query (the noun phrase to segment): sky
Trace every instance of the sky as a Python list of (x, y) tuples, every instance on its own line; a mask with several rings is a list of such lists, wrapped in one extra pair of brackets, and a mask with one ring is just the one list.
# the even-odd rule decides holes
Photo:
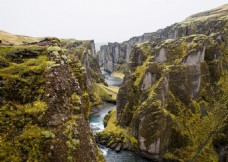
[(80, 40), (89, 40), (93, 39), (96, 43), (117, 42), (122, 42), (127, 40), (134, 36), (138, 36), (144, 33), (152, 32), (165, 27), (174, 23), (182, 21), (189, 16), (193, 14), (215, 8), (227, 3), (227, 0), (0, 0), (0, 29), (14, 34), (32, 36), (36, 37), (43, 36), (53, 36), (61, 38), (74, 38)]

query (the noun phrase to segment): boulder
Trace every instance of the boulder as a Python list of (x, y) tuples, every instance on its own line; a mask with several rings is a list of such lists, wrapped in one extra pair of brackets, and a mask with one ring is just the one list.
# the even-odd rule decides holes
[(122, 147), (122, 143), (120, 141), (115, 149), (116, 152), (120, 152)]

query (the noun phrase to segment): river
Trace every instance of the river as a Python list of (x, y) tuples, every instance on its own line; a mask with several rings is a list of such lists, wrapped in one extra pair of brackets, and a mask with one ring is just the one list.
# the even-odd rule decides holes
[[(135, 154), (135, 153), (128, 151), (121, 151), (120, 153), (116, 153), (114, 150), (110, 149), (105, 146), (99, 145), (99, 147), (105, 157), (106, 161), (109, 162), (148, 162), (150, 161), (146, 159)], [(91, 114), (90, 119), (90, 126), (94, 134), (95, 133), (104, 129), (103, 120), (105, 116), (106, 115), (107, 115), (109, 111), (116, 108), (116, 104), (106, 103), (103, 107), (96, 112)], [(112, 76), (108, 73), (104, 71), (102, 71), (102, 73), (105, 77), (105, 79), (109, 86), (120, 86), (122, 82), (122, 79), (115, 77)]]

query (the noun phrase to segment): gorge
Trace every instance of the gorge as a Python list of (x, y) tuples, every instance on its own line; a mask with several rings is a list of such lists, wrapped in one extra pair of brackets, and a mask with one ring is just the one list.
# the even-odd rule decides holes
[[(103, 66), (106, 71), (124, 71), (125, 75), (124, 80), (117, 97), (117, 107), (116, 111), (109, 114), (107, 126), (103, 132), (99, 132), (96, 136), (97, 141), (110, 147), (115, 143), (121, 143), (123, 147), (138, 153), (155, 161), (219, 161), (226, 161), (227, 157), (226, 143), (227, 139), (227, 29), (227, 25), (228, 5), (191, 16), (182, 22), (170, 26), (153, 33), (147, 33), (142, 36), (133, 38), (128, 41), (121, 43), (110, 43), (101, 47), (101, 49), (98, 53), (100, 66)], [(225, 150), (218, 156), (216, 152), (220, 149)]]
[(141, 36), (132, 38), (122, 43), (109, 43), (100, 47), (100, 51), (95, 49), (95, 44), (93, 40), (60, 39), (53, 37), (31, 37), (11, 34), (0, 30), (0, 161), (7, 162), (35, 161), (76, 162), (99, 162), (108, 161), (129, 162), (134, 161), (141, 162), (154, 161), (177, 162), (193, 161), (200, 162), (208, 162), (215, 161), (228, 162), (228, 38), (228, 3), (215, 9), (190, 16), (182, 22), (177, 23), (152, 33), (146, 33)]
[[(100, 148), (104, 155), (107, 162), (119, 161), (123, 161), (127, 162), (127, 161), (131, 162), (133, 161), (142, 162), (146, 162), (150, 160), (148, 160), (143, 158), (129, 151), (121, 151), (120, 153), (116, 153), (116, 151), (108, 148), (102, 145), (99, 145)], [(110, 111), (115, 110), (116, 105), (112, 103), (106, 103), (104, 106), (95, 112), (92, 113), (90, 117), (90, 125), (92, 130), (96, 135), (96, 133), (101, 131), (104, 130), (104, 121), (103, 123), (104, 118)], [(104, 71), (102, 71), (105, 77), (105, 81), (107, 82), (109, 86), (115, 86), (119, 87), (121, 85), (122, 81), (120, 78), (115, 77)]]

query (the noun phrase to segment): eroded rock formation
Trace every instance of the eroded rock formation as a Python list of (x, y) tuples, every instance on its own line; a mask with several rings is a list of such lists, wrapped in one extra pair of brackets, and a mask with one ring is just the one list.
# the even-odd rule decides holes
[[(228, 77), (227, 59), (228, 55), (228, 44), (227, 40), (228, 34), (228, 4), (219, 8), (191, 16), (181, 23), (176, 24), (154, 33), (149, 42), (142, 43), (132, 47), (130, 58), (124, 80), (117, 97), (117, 108), (116, 113), (112, 112), (107, 123), (107, 128), (102, 132), (97, 134), (97, 141), (112, 147), (114, 143), (121, 143), (123, 148), (135, 151), (147, 157), (158, 161), (162, 160), (175, 161), (190, 161), (194, 159), (197, 161), (223, 161), (227, 159), (227, 148), (228, 142), (227, 125)], [(223, 148), (222, 154), (217, 150)], [(112, 52), (107, 55), (114, 55)]]
[[(2, 43), (0, 46), (0, 130), (0, 161), (12, 161), (16, 162), (27, 161), (54, 161), (58, 162), (69, 161), (79, 161), (83, 162), (92, 161), (104, 161), (104, 157), (99, 150), (96, 144), (88, 123), (88, 119), (91, 105), (93, 91), (91, 87), (96, 83), (102, 83), (104, 80), (95, 57), (94, 45), (93, 41), (61, 40), (54, 38), (43, 38), (40, 40), (29, 38), (30, 42), (24, 42), (25, 38), (22, 36), (18, 37), (7, 34), (6, 38), (1, 35)], [(23, 43), (13, 44), (13, 41), (6, 39), (11, 37), (15, 40), (23, 40)]]
[(125, 63), (129, 63), (130, 59), (130, 55), (132, 51), (134, 46), (145, 42), (152, 41), (159, 42), (163, 41), (167, 39), (176, 39), (180, 37), (187, 36), (194, 34), (202, 34), (209, 35), (210, 33), (214, 33), (219, 32), (221, 28), (225, 25), (225, 21), (221, 21), (227, 16), (227, 5), (205, 12), (193, 15), (189, 17), (180, 23), (176, 23), (163, 29), (161, 29), (155, 32), (150, 33), (146, 33), (141, 36), (132, 38), (122, 43), (108, 43), (108, 45), (101, 46), (100, 51), (96, 52), (99, 58), (99, 62), (100, 66), (104, 67), (105, 70), (110, 72), (115, 71), (119, 70), (123, 72)]

